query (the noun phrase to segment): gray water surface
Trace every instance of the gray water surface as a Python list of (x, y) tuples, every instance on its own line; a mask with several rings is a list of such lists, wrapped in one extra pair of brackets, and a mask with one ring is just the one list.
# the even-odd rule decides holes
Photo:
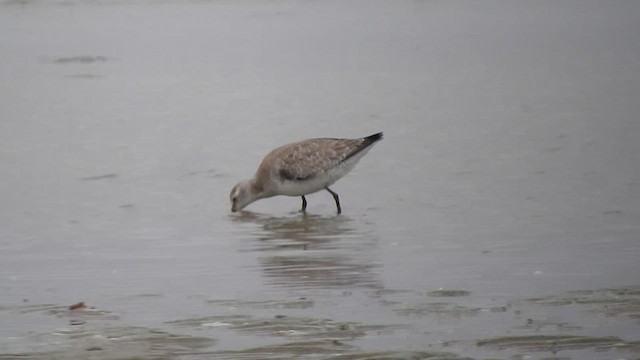
[[(149, 359), (461, 359), (637, 359), (640, 351), (640, 3), (633, 1), (348, 1), (25, 1), (0, 1), (0, 358)], [(231, 213), (228, 194), (235, 182), (251, 176), (264, 155), (277, 145), (312, 137), (360, 137), (381, 131), (386, 135), (333, 190), (340, 194), (344, 214), (336, 215), (333, 200), (326, 191), (308, 197), (308, 214), (300, 214), (300, 198), (281, 197), (257, 201), (240, 214)], [(68, 309), (80, 301), (85, 307)]]

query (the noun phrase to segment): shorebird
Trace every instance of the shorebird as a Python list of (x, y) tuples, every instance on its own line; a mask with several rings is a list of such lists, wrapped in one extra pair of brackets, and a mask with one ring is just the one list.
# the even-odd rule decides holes
[(242, 181), (233, 187), (230, 194), (231, 208), (232, 212), (240, 211), (254, 201), (278, 195), (295, 196), (302, 196), (302, 212), (306, 211), (307, 204), (306, 195), (325, 189), (332, 195), (335, 202), (338, 214), (342, 212), (338, 195), (328, 187), (348, 173), (373, 145), (383, 137), (383, 132), (362, 138), (352, 139), (318, 138), (305, 140), (284, 145), (273, 150), (265, 156), (252, 179)]

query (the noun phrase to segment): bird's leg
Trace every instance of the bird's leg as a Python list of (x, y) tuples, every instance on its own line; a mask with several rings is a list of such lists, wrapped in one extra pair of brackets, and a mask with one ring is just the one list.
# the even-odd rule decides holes
[(330, 189), (327, 186), (325, 189), (332, 194), (333, 197), (335, 201), (337, 209), (337, 213), (340, 214), (341, 214), (341, 208), (339, 199), (338, 194), (334, 192)]
[(307, 203), (305, 196), (302, 196), (302, 207), (301, 211), (304, 212), (306, 211)]

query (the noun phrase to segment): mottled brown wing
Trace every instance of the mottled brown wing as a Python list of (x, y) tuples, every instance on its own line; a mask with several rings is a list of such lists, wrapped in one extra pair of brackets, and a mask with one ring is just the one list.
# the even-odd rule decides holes
[(363, 143), (363, 139), (332, 139), (325, 138), (321, 139), (312, 139), (286, 145), (272, 151), (265, 159), (263, 163), (267, 161), (273, 165), (272, 169), (284, 180), (307, 180), (325, 172), (334, 167), (347, 158), (353, 153), (358, 151), (360, 147)]

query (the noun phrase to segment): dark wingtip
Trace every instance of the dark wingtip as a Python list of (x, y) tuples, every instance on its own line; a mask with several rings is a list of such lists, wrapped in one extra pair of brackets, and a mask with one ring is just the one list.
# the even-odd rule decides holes
[(379, 132), (379, 133), (374, 134), (366, 137), (364, 138), (367, 143), (372, 143), (381, 140), (383, 137), (383, 132)]
[(375, 134), (365, 137), (360, 140), (362, 140), (360, 144), (358, 144), (354, 151), (353, 151), (345, 157), (342, 161), (344, 161), (348, 159), (365, 149), (372, 145), (374, 143), (382, 139), (384, 133), (380, 132)]
[(370, 146), (374, 143), (382, 139), (383, 137), (383, 132), (380, 132), (363, 138), (362, 144), (362, 148), (366, 148)]

